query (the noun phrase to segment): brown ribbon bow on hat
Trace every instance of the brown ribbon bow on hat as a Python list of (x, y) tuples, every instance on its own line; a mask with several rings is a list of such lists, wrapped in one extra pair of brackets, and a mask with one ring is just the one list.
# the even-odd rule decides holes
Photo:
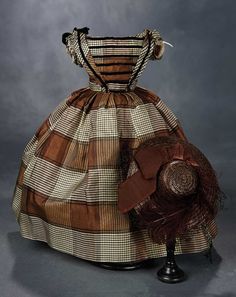
[(156, 190), (156, 176), (161, 166), (167, 163), (171, 160), (184, 160), (188, 164), (190, 164), (194, 166), (198, 166), (198, 163), (192, 158), (190, 153), (184, 149), (183, 145), (177, 142), (171, 150), (167, 147), (162, 147), (162, 148), (153, 146), (142, 148), (138, 151), (134, 157), (138, 165), (139, 169), (135, 174), (131, 176), (125, 181), (118, 186), (119, 197), (118, 202), (118, 207), (121, 212), (125, 213), (144, 200), (151, 194)]

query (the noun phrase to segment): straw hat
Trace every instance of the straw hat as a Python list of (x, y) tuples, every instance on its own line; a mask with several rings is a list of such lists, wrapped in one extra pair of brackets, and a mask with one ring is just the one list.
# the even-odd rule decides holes
[(224, 195), (219, 186), (215, 172), (210, 163), (201, 151), (195, 146), (186, 140), (181, 139), (175, 136), (161, 136), (147, 140), (140, 145), (134, 155), (134, 161), (137, 169), (134, 174), (128, 173), (127, 179), (118, 185), (118, 208), (123, 213), (131, 212), (135, 213), (139, 226), (147, 228), (154, 242), (163, 243), (173, 240), (178, 236), (194, 228), (198, 228), (202, 223), (206, 224), (215, 218)]

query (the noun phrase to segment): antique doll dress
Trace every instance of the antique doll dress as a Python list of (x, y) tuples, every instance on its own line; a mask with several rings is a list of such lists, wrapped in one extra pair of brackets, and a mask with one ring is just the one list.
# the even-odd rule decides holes
[[(160, 60), (164, 52), (164, 43), (158, 31), (147, 29), (133, 36), (113, 37), (89, 36), (86, 26), (82, 29), (74, 28), (73, 32), (64, 37), (67, 51), (75, 64), (85, 69), (89, 75), (88, 86), (73, 91), (56, 107), (40, 125), (24, 149), (14, 190), (12, 206), (22, 237), (46, 242), (50, 247), (86, 260), (101, 262), (131, 262), (166, 256), (165, 245), (154, 243), (149, 236), (146, 229), (138, 229), (129, 213), (124, 215), (117, 209), (118, 184), (126, 178), (130, 162), (135, 151), (142, 142), (152, 137), (162, 135), (175, 135), (183, 139), (187, 139), (177, 117), (158, 95), (151, 91), (137, 85), (137, 80), (149, 60)], [(177, 240), (175, 254), (199, 252), (208, 249), (212, 238), (217, 234), (216, 222), (212, 221), (204, 230), (200, 229)]]

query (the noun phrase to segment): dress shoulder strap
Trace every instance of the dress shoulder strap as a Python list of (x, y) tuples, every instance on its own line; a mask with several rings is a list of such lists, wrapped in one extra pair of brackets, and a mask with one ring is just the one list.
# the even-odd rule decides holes
[(128, 83), (128, 89), (132, 88), (134, 84), (135, 85), (136, 85), (138, 77), (140, 76), (144, 69), (147, 63), (153, 49), (154, 44), (153, 44), (151, 32), (149, 29), (145, 29), (145, 30), (136, 36), (141, 37), (145, 36), (144, 37), (143, 45), (138, 58), (135, 65), (132, 73)]
[(88, 33), (89, 32), (84, 32), (82, 27), (82, 31), (81, 29), (77, 29), (77, 37), (80, 48), (80, 52), (82, 60), (82, 64), (86, 69), (89, 75), (92, 75), (96, 77), (102, 89), (102, 90), (107, 92), (109, 89), (102, 74), (100, 72), (97, 67), (94, 59), (89, 48), (87, 41), (86, 36)]
[(81, 67), (84, 67), (89, 75), (91, 76), (95, 76), (98, 80), (99, 84), (100, 84), (103, 91), (108, 91), (108, 87), (103, 77), (97, 68), (95, 62), (88, 46), (86, 38), (86, 34), (88, 34), (89, 29), (88, 27), (78, 28), (75, 27), (72, 33), (64, 33), (62, 38), (67, 46), (69, 54), (72, 56), (73, 62)]
[(150, 58), (151, 60), (157, 43), (161, 38), (160, 34), (156, 29), (152, 30), (147, 28), (143, 32), (136, 36), (141, 36), (145, 35), (145, 39), (144, 42), (143, 47), (139, 55), (138, 59), (134, 68), (128, 84), (129, 88), (132, 88), (137, 82), (138, 77), (141, 75), (145, 68)]

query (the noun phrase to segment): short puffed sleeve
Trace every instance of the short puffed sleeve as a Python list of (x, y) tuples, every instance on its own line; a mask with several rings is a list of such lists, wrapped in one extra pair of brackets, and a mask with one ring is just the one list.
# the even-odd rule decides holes
[(67, 53), (69, 54), (72, 59), (73, 63), (81, 67), (83, 67), (83, 66), (80, 61), (79, 56), (79, 54), (78, 49), (79, 51), (78, 42), (77, 33), (75, 29), (74, 29), (72, 33), (68, 32), (63, 33), (62, 36), (62, 41), (64, 45), (65, 43)]
[(159, 32), (160, 31), (158, 31), (154, 29), (152, 32), (153, 42), (154, 40), (154, 45), (153, 50), (150, 57), (150, 60), (160, 60), (163, 56), (165, 50), (165, 46), (164, 41), (161, 36)]

